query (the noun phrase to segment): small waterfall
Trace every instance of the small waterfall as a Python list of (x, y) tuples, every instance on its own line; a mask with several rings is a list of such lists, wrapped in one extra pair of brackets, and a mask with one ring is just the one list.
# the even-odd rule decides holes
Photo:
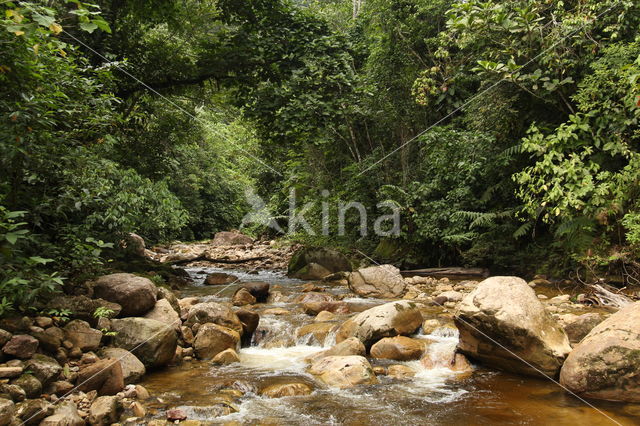
[(260, 322), (252, 337), (251, 345), (264, 348), (286, 347), (295, 345), (295, 333), (292, 333), (292, 324), (280, 318), (265, 316), (260, 319)]
[(459, 334), (457, 329), (448, 327), (439, 327), (430, 334), (425, 337), (432, 342), (427, 348), (426, 352), (421, 361), (426, 368), (449, 368), (454, 357), (459, 338)]

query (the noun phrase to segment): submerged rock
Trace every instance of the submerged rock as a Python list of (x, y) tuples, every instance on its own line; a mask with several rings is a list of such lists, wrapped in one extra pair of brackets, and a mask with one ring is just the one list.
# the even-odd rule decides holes
[(94, 296), (112, 302), (119, 304), (122, 308), (119, 316), (126, 317), (144, 315), (154, 307), (158, 291), (155, 285), (151, 280), (131, 274), (125, 273), (117, 273), (99, 277), (95, 282), (94, 291)]
[(458, 347), (462, 353), (498, 369), (531, 375), (556, 376), (566, 356), (571, 350), (568, 339), (564, 331), (544, 308), (534, 292), (523, 279), (515, 277), (506, 277), (496, 276), (482, 281), (477, 288), (464, 298), (455, 314), (454, 321), (460, 332), (460, 341)]
[(309, 395), (313, 390), (310, 386), (304, 383), (296, 382), (298, 383), (283, 383), (275, 384), (268, 386), (261, 391), (261, 395), (271, 398), (276, 398), (294, 396)]
[(339, 329), (337, 333), (336, 342), (338, 343), (350, 337), (356, 337), (362, 341), (366, 346), (370, 346), (378, 340), (384, 337), (391, 337), (399, 335), (408, 335), (412, 334), (421, 326), (423, 319), (416, 303), (408, 301), (397, 301), (388, 303), (369, 309), (358, 314), (346, 321)]
[(573, 392), (586, 397), (619, 401), (640, 402), (640, 301), (627, 306), (611, 316), (591, 330), (585, 338), (577, 345), (567, 358), (562, 368), (559, 382)]
[(324, 383), (330, 386), (341, 388), (347, 388), (362, 384), (374, 384), (378, 382), (371, 366), (365, 357), (353, 355), (351, 356), (330, 356), (323, 358), (316, 362), (310, 367), (309, 372), (317, 377)]
[(383, 265), (379, 266), (373, 266), (361, 269), (349, 275), (348, 281), (350, 289), (355, 293), (364, 297), (387, 298), (397, 298), (402, 296), (406, 290), (406, 283), (400, 274), (399, 269), (391, 265)]

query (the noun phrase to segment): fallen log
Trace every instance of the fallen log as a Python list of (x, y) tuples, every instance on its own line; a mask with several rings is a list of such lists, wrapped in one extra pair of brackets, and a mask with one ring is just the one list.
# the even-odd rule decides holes
[(444, 267), (442, 268), (429, 268), (401, 271), (401, 275), (405, 277), (422, 276), (458, 276), (489, 277), (489, 270), (485, 268), (474, 268), (452, 267)]
[(610, 290), (604, 287), (612, 288), (609, 286), (598, 284), (587, 285), (589, 290), (585, 300), (596, 305), (617, 308), (615, 309), (620, 309), (634, 302), (633, 300), (622, 294)]
[(215, 258), (210, 257), (206, 254), (202, 254), (192, 258), (177, 260), (175, 261), (165, 262), (171, 265), (179, 265), (193, 262), (198, 261), (205, 261), (213, 263), (234, 264), (248, 263), (249, 262), (263, 260), (269, 258), (266, 256), (257, 256), (245, 258), (237, 259)]

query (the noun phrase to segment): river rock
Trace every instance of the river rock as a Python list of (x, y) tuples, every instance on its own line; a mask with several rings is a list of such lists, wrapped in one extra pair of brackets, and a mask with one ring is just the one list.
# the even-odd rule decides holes
[(29, 399), (31, 400), (26, 400), (16, 405), (16, 410), (15, 415), (22, 421), (21, 425), (25, 425), (29, 426), (33, 425), (37, 425), (45, 418), (54, 413), (54, 405), (43, 399)]
[(117, 422), (122, 408), (120, 402), (116, 396), (100, 396), (94, 400), (90, 407), (88, 421), (90, 425), (101, 426), (106, 426)]
[(180, 316), (174, 309), (169, 300), (165, 299), (159, 299), (155, 304), (154, 308), (150, 311), (145, 314), (144, 317), (145, 318), (156, 320), (176, 329), (179, 329), (181, 325)]
[(302, 305), (303, 309), (306, 314), (311, 315), (315, 315), (323, 311), (329, 312), (333, 313), (344, 314), (349, 312), (349, 307), (347, 303), (343, 301), (337, 301), (317, 301), (307, 302)]
[(170, 422), (183, 421), (187, 419), (187, 415), (182, 409), (176, 408), (175, 409), (171, 409), (166, 411), (166, 416), (167, 418)]
[(261, 391), (261, 395), (271, 398), (275, 398), (295, 396), (309, 395), (313, 390), (310, 386), (305, 383), (295, 382), (297, 383), (281, 383), (270, 385), (265, 388)]
[(331, 321), (335, 319), (336, 315), (333, 313), (329, 311), (319, 311), (314, 320), (314, 322), (322, 322)]
[(26, 399), (26, 392), (19, 386), (12, 384), (4, 383), (6, 384), (0, 384), (0, 393), (4, 396), (9, 396), (13, 402), (20, 402)]
[(106, 358), (82, 367), (78, 373), (78, 389), (84, 392), (88, 392), (93, 390), (97, 391), (98, 395), (114, 395), (124, 389), (124, 379), (121, 365), (118, 359)]
[(38, 347), (39, 341), (30, 335), (22, 334), (12, 336), (10, 340), (2, 347), (2, 352), (7, 355), (22, 359), (28, 359), (34, 354)]
[(13, 401), (4, 398), (0, 398), (0, 425), (4, 426), (10, 424), (13, 418), (15, 411), (15, 406)]
[(62, 371), (62, 368), (54, 358), (41, 354), (35, 354), (30, 360), (25, 363), (25, 369), (29, 371), (40, 381), (44, 387), (56, 379), (57, 379)]
[(94, 351), (98, 349), (103, 336), (102, 332), (92, 328), (86, 321), (80, 320), (72, 320), (64, 327), (65, 339), (71, 341), (75, 347), (79, 348), (82, 352), (90, 351)]
[(123, 317), (140, 316), (145, 314), (155, 306), (158, 290), (151, 280), (131, 274), (125, 273), (117, 273), (99, 277), (95, 282), (94, 291), (94, 296), (112, 302), (119, 304), (122, 308), (119, 316)]
[(240, 309), (235, 313), (241, 322), (243, 329), (242, 337), (243, 343), (250, 343), (252, 335), (257, 328), (259, 324), (260, 318), (259, 314), (249, 310), (245, 309)]
[(482, 281), (477, 288), (464, 298), (455, 314), (454, 321), (460, 333), (459, 351), (490, 366), (503, 370), (531, 375), (541, 375), (556, 376), (564, 360), (571, 349), (568, 339), (564, 331), (544, 308), (534, 292), (523, 279), (515, 277), (497, 276)]
[(399, 269), (391, 265), (383, 265), (379, 266), (372, 266), (360, 269), (350, 274), (348, 279), (349, 287), (353, 292), (363, 297), (386, 298), (397, 298), (402, 296), (406, 290), (406, 284), (400, 273)]
[(323, 358), (316, 362), (310, 367), (309, 372), (318, 377), (321, 381), (330, 386), (341, 388), (347, 388), (362, 384), (374, 384), (378, 382), (371, 366), (365, 357), (361, 356), (352, 355), (350, 356), (330, 356)]
[(400, 361), (414, 360), (418, 359), (422, 356), (424, 349), (424, 345), (418, 341), (404, 336), (395, 336), (397, 337), (384, 338), (373, 345), (370, 352), (373, 358), (384, 359), (388, 359)]
[(235, 350), (231, 348), (229, 348), (222, 351), (215, 355), (212, 359), (212, 363), (215, 364), (225, 365), (240, 362), (240, 358)]
[(208, 359), (212, 358), (221, 352), (227, 349), (237, 349), (240, 341), (240, 335), (234, 330), (212, 323), (206, 323), (199, 328), (193, 345), (196, 356), (201, 359)]
[(85, 422), (79, 415), (76, 405), (70, 401), (65, 401), (57, 405), (53, 415), (47, 417), (41, 422), (39, 426), (84, 426)]
[(636, 302), (625, 307), (593, 328), (568, 356), (562, 368), (560, 376), (560, 383), (571, 391), (585, 397), (618, 401), (640, 402), (640, 302)]
[(270, 283), (255, 281), (257, 282), (251, 282), (245, 283), (241, 286), (250, 293), (254, 297), (255, 297), (257, 302), (261, 303), (265, 303), (269, 297), (270, 291)]
[(30, 374), (24, 374), (18, 378), (11, 381), (11, 384), (18, 386), (23, 389), (27, 398), (35, 398), (39, 397), (42, 392), (42, 385), (40, 381), (34, 376)]
[(23, 372), (23, 367), (19, 366), (8, 366), (4, 367), (0, 367), (0, 379), (12, 378), (19, 377)]
[(238, 277), (231, 274), (220, 272), (215, 272), (208, 274), (204, 281), (204, 284), (212, 286), (219, 285), (223, 285), (232, 283), (238, 281)]
[(249, 291), (244, 288), (239, 288), (235, 293), (232, 298), (232, 302), (234, 306), (242, 306), (254, 304), (256, 303), (256, 299)]
[(336, 336), (336, 342), (338, 343), (350, 337), (356, 337), (362, 341), (366, 346), (370, 346), (378, 340), (384, 337), (392, 337), (398, 335), (408, 335), (412, 334), (419, 328), (422, 323), (422, 316), (416, 303), (408, 301), (395, 301), (371, 308), (356, 315), (345, 322), (339, 329)]
[(192, 306), (189, 311), (185, 325), (191, 326), (196, 323), (204, 324), (205, 323), (211, 323), (231, 329), (240, 334), (243, 332), (242, 324), (236, 314), (227, 306), (219, 303), (211, 302), (204, 303), (199, 303)]
[(11, 338), (12, 337), (12, 333), (6, 330), (0, 328), (0, 347), (4, 346)]
[(253, 244), (253, 238), (236, 231), (222, 231), (216, 233), (210, 245), (215, 246), (231, 246)]
[(133, 354), (127, 350), (122, 348), (104, 348), (101, 353), (103, 357), (119, 360), (121, 366), (123, 378), (125, 385), (136, 383), (142, 379), (146, 372), (146, 369), (143, 363)]
[(112, 321), (112, 330), (117, 333), (113, 339), (114, 346), (126, 349), (132, 352), (147, 368), (167, 365), (173, 358), (177, 345), (177, 333), (174, 329), (161, 322), (152, 319), (140, 318), (126, 318), (122, 319), (117, 319)]
[(578, 315), (568, 314), (559, 316), (560, 322), (569, 339), (570, 343), (574, 345), (578, 343), (596, 326), (603, 321), (604, 318), (599, 314), (594, 313), (586, 313), (588, 314)]
[(314, 363), (324, 358), (331, 356), (346, 356), (351, 355), (366, 356), (366, 348), (360, 340), (354, 337), (351, 337), (341, 342), (326, 350), (308, 356), (304, 359), (310, 363)]
[(291, 277), (309, 280), (321, 279), (334, 273), (342, 271), (352, 271), (352, 266), (348, 259), (343, 255), (337, 251), (324, 248), (310, 247), (299, 249), (293, 256), (289, 262), (287, 275)]

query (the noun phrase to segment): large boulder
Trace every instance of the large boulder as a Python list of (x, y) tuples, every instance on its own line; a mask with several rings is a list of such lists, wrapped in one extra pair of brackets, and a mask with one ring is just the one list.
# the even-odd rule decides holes
[(174, 328), (179, 329), (181, 325), (180, 317), (171, 304), (169, 300), (165, 299), (159, 299), (155, 304), (154, 308), (150, 311), (145, 314), (143, 318), (153, 319), (161, 322), (169, 326)]
[(120, 315), (121, 317), (140, 316), (145, 314), (155, 306), (158, 290), (151, 280), (131, 274), (125, 273), (117, 273), (100, 277), (96, 280), (94, 288), (94, 296), (112, 302), (119, 304), (122, 308)]
[(357, 337), (367, 346), (371, 345), (381, 338), (412, 334), (421, 326), (423, 319), (417, 304), (410, 301), (398, 301), (391, 302), (371, 308), (356, 315), (345, 322), (339, 329), (336, 336), (336, 342), (338, 343), (350, 337)]
[(200, 326), (196, 335), (193, 346), (196, 356), (201, 359), (209, 359), (214, 357), (219, 353), (227, 349), (238, 349), (240, 339), (240, 335), (235, 331), (226, 327), (211, 323), (207, 323)]
[(156, 320), (143, 318), (125, 318), (123, 319), (117, 319), (112, 321), (112, 331), (116, 332), (113, 342), (114, 346), (122, 348), (132, 352), (147, 368), (167, 365), (173, 358), (177, 345), (177, 334), (174, 328)]
[(119, 360), (121, 366), (123, 378), (125, 384), (132, 384), (140, 381), (146, 372), (146, 369), (143, 363), (134, 355), (126, 349), (118, 348), (104, 348), (101, 353), (105, 357)]
[(317, 377), (326, 384), (333, 387), (344, 388), (348, 388), (362, 384), (374, 384), (378, 382), (371, 366), (365, 357), (356, 355), (348, 356), (328, 356), (317, 361), (310, 367), (309, 372)]
[(355, 293), (364, 297), (387, 298), (397, 298), (402, 296), (406, 290), (406, 284), (398, 269), (392, 265), (382, 265), (380, 266), (372, 266), (360, 269), (350, 274), (348, 278), (349, 288)]
[(189, 310), (185, 324), (185, 325), (190, 326), (196, 323), (204, 324), (205, 323), (213, 323), (234, 330), (241, 335), (243, 331), (242, 324), (237, 316), (232, 310), (231, 308), (223, 304), (212, 302), (194, 304)]
[(252, 238), (236, 231), (222, 231), (215, 234), (214, 238), (210, 244), (214, 246), (231, 246), (252, 244), (253, 240)]
[(312, 247), (299, 249), (292, 257), (288, 266), (288, 276), (296, 278), (311, 280), (316, 279), (321, 279), (334, 273), (342, 271), (352, 271), (352, 266), (348, 259), (343, 255), (337, 251), (324, 248)]
[(454, 321), (460, 333), (459, 351), (468, 356), (495, 368), (523, 374), (556, 376), (564, 360), (571, 349), (567, 336), (561, 327), (544, 308), (531, 287), (522, 278), (503, 276), (495, 276), (483, 281), (462, 300), (454, 317)]
[(561, 370), (560, 383), (571, 391), (586, 397), (619, 401), (640, 402), (640, 301), (623, 308), (595, 327), (574, 349), (567, 358)]

